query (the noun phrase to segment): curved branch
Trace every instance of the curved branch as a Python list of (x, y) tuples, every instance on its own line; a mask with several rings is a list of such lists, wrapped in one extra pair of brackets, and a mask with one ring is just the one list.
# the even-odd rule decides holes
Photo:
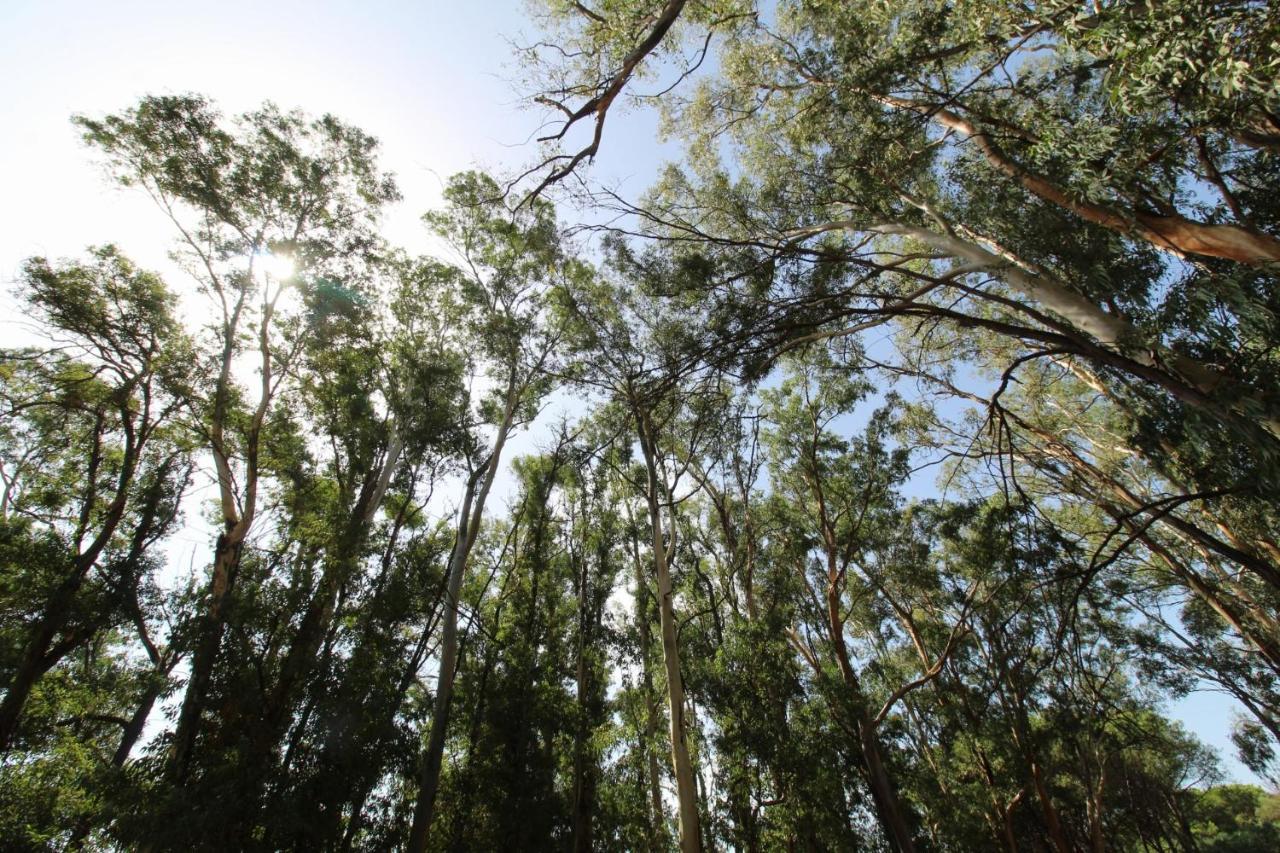
[[(521, 203), (525, 204), (536, 198), (548, 187), (571, 174), (582, 161), (594, 157), (598, 151), (608, 110), (644, 60), (658, 47), (685, 7), (687, 0), (667, 0), (647, 35), (624, 59), (620, 68), (614, 75), (601, 83), (597, 94), (572, 112), (562, 104), (550, 102), (554, 106), (567, 114), (566, 121), (557, 133), (539, 138), (540, 142), (558, 141), (563, 138), (576, 123), (594, 115), (594, 132), (590, 143), (568, 158), (568, 162), (553, 169)], [(544, 166), (563, 158), (557, 157), (544, 161)], [(537, 98), (540, 103), (548, 103), (547, 98)], [(581, 11), (587, 11), (576, 4)]]
[(990, 164), (998, 171), (1015, 180), (1029, 192), (1088, 221), (1118, 232), (1137, 237), (1162, 250), (1181, 256), (1191, 254), (1222, 258), (1254, 266), (1260, 266), (1280, 262), (1280, 239), (1241, 226), (1207, 224), (1178, 215), (1116, 210), (1106, 206), (1071, 198), (1065, 190), (1045, 177), (1023, 167), (998, 147), (990, 135), (953, 111), (932, 105), (881, 94), (872, 94), (872, 98), (887, 106), (916, 112), (946, 128), (964, 134), (974, 142)]

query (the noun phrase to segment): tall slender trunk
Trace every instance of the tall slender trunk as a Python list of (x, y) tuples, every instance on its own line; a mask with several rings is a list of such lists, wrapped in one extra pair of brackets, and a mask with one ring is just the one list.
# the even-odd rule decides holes
[[(428, 830), (432, 821), (442, 759), (458, 653), (458, 604), (466, 562), (462, 555), (466, 548), (467, 524), (464, 520), (459, 528), (448, 566), (448, 578), (436, 693), (427, 745), (421, 760), (420, 788), (406, 850), (410, 853), (420, 853), (425, 850)], [(468, 517), (475, 497), (475, 479), (469, 483), (463, 506), (464, 517)]]
[(874, 724), (865, 717), (859, 721), (858, 730), (862, 755), (868, 774), (869, 784), (878, 815), (894, 848), (902, 853), (914, 853), (915, 843), (902, 811), (896, 788), (884, 764), (882, 752)]
[(0, 703), (0, 754), (11, 747), (25, 705), (36, 683), (66, 652), (54, 655), (50, 654), (56, 636), (66, 622), (74, 596), (81, 584), (82, 576), (78, 573), (58, 587), (36, 625), (32, 629), (19, 666), (7, 686), (4, 698)]
[[(317, 798), (322, 821), (327, 822), (330, 828), (321, 834), (324, 839), (336, 838), (343, 806), (348, 806), (349, 819), (341, 849), (349, 851), (363, 822), (364, 807), (377, 782), (377, 774), (361, 759), (359, 734), (344, 727), (339, 738), (328, 740), (320, 763), (331, 777), (344, 778), (348, 784), (335, 790), (325, 785), (325, 793)], [(380, 732), (389, 731), (409, 689), (414, 681), (431, 632), (443, 606), (448, 578), (442, 585), (429, 611), (428, 627), (419, 638), (399, 679), (380, 710), (380, 719), (376, 719), (369, 729)]]
[(1087, 814), (1090, 836), (1090, 845), (1091, 853), (1105, 853), (1106, 847), (1106, 840), (1103, 816), (1105, 812), (1104, 795), (1108, 780), (1107, 775), (1105, 755), (1099, 762), (1098, 778), (1095, 783), (1089, 786), (1087, 805)]
[[(341, 591), (361, 565), (361, 556), (378, 510), (399, 464), (404, 444), (393, 431), (380, 466), (371, 470), (361, 486), (351, 511), (326, 560), (315, 592), (308, 601), (301, 620), (281, 664), (275, 685), (266, 698), (260, 715), (253, 718), (252, 744), (242, 786), (260, 793), (265, 789), (281, 743), (285, 739), (298, 699), (321, 660), (320, 652), (332, 626)], [(260, 799), (248, 798), (250, 802), (261, 803)]]
[(458, 651), (458, 603), (467, 562), (478, 534), (485, 503), (498, 471), (502, 452), (513, 423), (520, 393), (513, 371), (508, 389), (506, 408), (489, 458), (470, 480), (460, 513), (460, 521), (448, 567), (448, 579), (435, 702), (428, 742), (421, 759), (420, 788), (405, 853), (423, 853), (434, 812), (456, 670)]
[(1006, 654), (999, 643), (994, 648), (998, 676), (1003, 683), (1008, 684), (1012, 700), (1007, 697), (1003, 688), (999, 689), (1001, 701), (1011, 717), (1011, 732), (1014, 744), (1022, 755), (1041, 809), (1041, 813), (1050, 839), (1057, 853), (1072, 853), (1073, 849), (1067, 839), (1058, 810), (1054, 803), (1038, 756), (1029, 735), (1030, 727), (1023, 695), (1013, 683), (1006, 664)]
[[(390, 532), (381, 550), (379, 574), (373, 582), (368, 602), (351, 634), (358, 640), (345, 662), (343, 676), (339, 679), (336, 693), (327, 704), (339, 711), (324, 718), (322, 744), (316, 763), (320, 770), (318, 776), (330, 780), (335, 784), (310, 785), (304, 794), (306, 822), (319, 828), (315, 835), (331, 843), (341, 835), (341, 816), (348, 803), (352, 805), (342, 849), (347, 849), (360, 825), (360, 812), (372, 783), (367, 781), (370, 769), (367, 762), (353, 755), (355, 743), (361, 743), (366, 748), (379, 741), (383, 727), (381, 708), (375, 704), (389, 695), (397, 697), (392, 714), (399, 708), (397, 684), (408, 685), (408, 678), (402, 677), (382, 690), (382, 685), (371, 685), (365, 675), (382, 665), (379, 649), (386, 638), (374, 618), (385, 600), (388, 575), (392, 573), (392, 562), (415, 491), (411, 477), (409, 491), (392, 523)], [(442, 578), (431, 600), (429, 624), (435, 620), (447, 580)], [(410, 664), (420, 656), (425, 638), (420, 638), (413, 648), (406, 646), (401, 650), (410, 654)], [(352, 719), (361, 719), (361, 725), (352, 725)]]
[(1042, 814), (1055, 849), (1060, 853), (1072, 853), (1072, 848), (1066, 838), (1059, 814), (1044, 779), (1043, 771), (1035, 757), (1028, 756), (1028, 766), (1041, 808)]
[(829, 640), (832, 644), (842, 678), (850, 693), (856, 716), (855, 725), (862, 760), (877, 817), (892, 848), (900, 853), (914, 853), (915, 846), (912, 834), (904, 817), (895, 787), (884, 763), (875, 724), (871, 717), (859, 678), (853, 668), (844, 639), (838, 590), (834, 584), (829, 584), (827, 592), (827, 616)]
[(309, 602), (292, 643), (281, 666), (280, 675), (267, 710), (269, 734), (272, 740), (262, 746), (271, 748), (282, 733), (280, 729), (287, 717), (295, 692), (313, 669), (316, 662), (316, 655), (332, 621), (340, 589), (358, 568), (361, 555), (377, 512), (399, 464), (404, 443), (393, 431), (380, 466), (363, 483), (341, 536), (330, 559), (326, 561), (315, 594)]
[(225, 631), (226, 616), (231, 594), (240, 568), (244, 543), (234, 537), (235, 529), (242, 526), (238, 523), (233, 529), (219, 536), (216, 544), (208, 602), (204, 616), (200, 621), (199, 640), (192, 657), (191, 670), (178, 717), (168, 763), (167, 774), (171, 780), (179, 784), (185, 782), (199, 729), (206, 696)]
[(597, 773), (594, 756), (589, 754), (588, 743), (597, 712), (596, 694), (598, 678), (588, 660), (588, 634), (593, 640), (597, 632), (600, 611), (594, 605), (594, 596), (589, 594), (589, 562), (583, 555), (576, 555), (575, 573), (577, 590), (578, 630), (575, 654), (575, 672), (576, 704), (578, 716), (574, 734), (573, 767), (572, 846), (575, 853), (587, 853), (594, 849), (593, 833), (596, 804)]
[(651, 545), (658, 590), (659, 618), (664, 661), (668, 685), (669, 734), (677, 792), (680, 844), (681, 853), (700, 853), (702, 845), (697, 799), (697, 786), (687, 744), (684, 718), (685, 700), (673, 603), (674, 590), (668, 559), (668, 546), (663, 528), (661, 496), (665, 493), (665, 483), (660, 481), (657, 466), (657, 448), (652, 424), (644, 411), (637, 411), (638, 431), (647, 471), (646, 499), (652, 536)]
[(847, 566), (840, 563), (840, 547), (835, 526), (830, 517), (818, 462), (817, 430), (805, 451), (809, 468), (806, 475), (817, 509), (818, 526), (825, 555), (827, 581), (824, 596), (827, 638), (849, 698), (862, 766), (871, 795), (876, 816), (892, 849), (900, 853), (914, 853), (915, 845), (913, 835), (904, 815), (895, 786), (885, 765), (877, 731), (877, 725), (859, 677), (851, 660), (845, 638), (845, 618), (842, 614), (841, 593), (847, 574)]
[(142, 734), (149, 716), (166, 685), (163, 679), (157, 678), (155, 682), (144, 691), (135, 710), (121, 734), (120, 740), (112, 759), (112, 764), (117, 767), (123, 767)]
[(199, 622), (199, 639), (192, 657), (191, 670), (178, 717), (165, 774), (177, 786), (185, 784), (192, 754), (199, 731), (206, 697), (225, 631), (228, 608), (241, 565), (244, 545), (256, 518), (261, 433), (273, 396), (270, 330), (275, 301), (265, 299), (258, 328), (258, 347), (260, 358), (260, 393), (245, 436), (244, 453), (243, 501), (238, 500), (225, 434), (230, 417), (229, 408), (233, 385), (231, 375), (239, 326), (247, 300), (248, 290), (242, 289), (231, 314), (224, 317), (220, 369), (215, 388), (209, 437), (218, 483), (223, 529), (217, 538), (205, 612)]
[(657, 756), (652, 747), (657, 735), (658, 712), (654, 698), (654, 689), (649, 654), (652, 642), (649, 615), (645, 604), (648, 590), (637, 544), (634, 537), (629, 534), (634, 566), (635, 586), (634, 600), (635, 616), (639, 637), (641, 668), (641, 685), (645, 708), (644, 731), (642, 746), (645, 760), (650, 812), (649, 841), (651, 853), (660, 850), (659, 831), (665, 820), (661, 795), (659, 766)]

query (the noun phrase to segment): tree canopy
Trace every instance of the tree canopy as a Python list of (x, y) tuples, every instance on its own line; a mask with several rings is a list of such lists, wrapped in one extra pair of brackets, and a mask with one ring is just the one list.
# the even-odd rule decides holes
[[(148, 195), (169, 221), (182, 283), (138, 267), (121, 245), (90, 246), (80, 258), (29, 258), (14, 286), (41, 341), (0, 353), (0, 840), (11, 850), (538, 850), (1241, 851), (1280, 846), (1280, 173), (1280, 18), (1259, 2), (1072, 3), (537, 0), (540, 41), (520, 51), (553, 124), (526, 172), (456, 174), (422, 223), (442, 249), (417, 257), (383, 237), (381, 214), (401, 196), (372, 136), (330, 115), (315, 118), (270, 104), (231, 118), (203, 95), (150, 96), (116, 113), (72, 120), (111, 181)], [(592, 183), (591, 160), (610, 156), (611, 113), (654, 105), (683, 153), (637, 198)], [(1168, 701), (1200, 689), (1231, 697), (1238, 758), (1273, 790), (1228, 780), (1215, 753), (1169, 715)], [(179, 565), (172, 536), (207, 529), (204, 564)], [(555, 203), (571, 193), (608, 225), (567, 221)]]

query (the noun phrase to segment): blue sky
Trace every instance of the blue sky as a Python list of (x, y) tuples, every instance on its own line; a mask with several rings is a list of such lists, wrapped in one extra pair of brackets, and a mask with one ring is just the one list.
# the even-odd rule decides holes
[[(73, 256), (91, 244), (115, 242), (145, 266), (169, 271), (170, 227), (144, 196), (109, 186), (68, 121), (73, 113), (99, 114), (128, 107), (144, 94), (199, 92), (214, 98), (229, 114), (251, 109), (265, 100), (314, 113), (330, 112), (382, 139), (382, 165), (396, 173), (406, 199), (388, 215), (385, 234), (404, 247), (421, 251), (427, 244), (418, 216), (437, 203), (446, 176), (475, 166), (509, 173), (535, 160), (538, 152), (530, 142), (545, 114), (524, 110), (512, 81), (521, 77), (509, 44), (532, 30), (515, 0), (380, 2), (248, 2), (232, 0), (210, 3), (62, 0), (5, 0), (0, 6), (0, 108), (4, 131), (0, 136), (0, 288), (7, 291), (22, 259), (32, 255)], [(594, 174), (638, 196), (664, 156), (654, 144), (655, 117), (613, 110)], [(1177, 703), (1171, 710), (1202, 738), (1222, 751), (1227, 771), (1241, 779), (1253, 778), (1233, 758), (1226, 737), (1233, 704), (1218, 696), (1199, 695)], [(17, 329), (0, 322), (0, 343), (14, 341)], [(0, 298), (0, 312), (13, 311), (7, 296)]]

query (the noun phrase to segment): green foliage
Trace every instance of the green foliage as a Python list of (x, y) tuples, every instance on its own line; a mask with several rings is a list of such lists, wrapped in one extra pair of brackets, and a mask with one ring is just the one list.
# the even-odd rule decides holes
[(1257, 787), (1244, 785), (1220, 785), (1208, 789), (1194, 797), (1192, 808), (1193, 831), (1201, 850), (1227, 853), (1231, 851), (1261, 850), (1273, 847), (1280, 842), (1280, 822), (1274, 818), (1276, 794), (1267, 794)]
[[(575, 244), (550, 203), (476, 171), (454, 176), (425, 224), (445, 247), (439, 257), (412, 257), (382, 242), (377, 218), (399, 196), (370, 136), (335, 119), (264, 107), (229, 121), (199, 95), (150, 97), (115, 115), (74, 119), (115, 180), (149, 193), (176, 225), (180, 259), (208, 300), (208, 317), (184, 320), (167, 285), (108, 245), (77, 261), (29, 260), (18, 288), (48, 345), (0, 353), (0, 766), (0, 835), (13, 849), (386, 850), (403, 845), (427, 788), (433, 730), (444, 742), (428, 850), (894, 849), (1249, 850), (1280, 846), (1279, 800), (1251, 786), (1222, 783), (1213, 753), (1165, 715), (1160, 700), (1207, 682), (1241, 701), (1233, 739), (1253, 772), (1273, 775), (1280, 728), (1280, 672), (1275, 244), (1277, 218), (1276, 19), (1257, 3), (1013, 4), (997, 1), (648, 3), (535, 3), (559, 49), (529, 48), (550, 86), (542, 101), (601, 122), (633, 78), (661, 82), (665, 126), (688, 150), (645, 194), (633, 232)], [(173, 544), (190, 484), (211, 482), (212, 570)], [(508, 441), (568, 390), (579, 394), (573, 420), (535, 433), (536, 450), (504, 462)], [(699, 814), (701, 838), (670, 810), (672, 791)], [(264, 270), (270, 255), (288, 257), (292, 273)]]

